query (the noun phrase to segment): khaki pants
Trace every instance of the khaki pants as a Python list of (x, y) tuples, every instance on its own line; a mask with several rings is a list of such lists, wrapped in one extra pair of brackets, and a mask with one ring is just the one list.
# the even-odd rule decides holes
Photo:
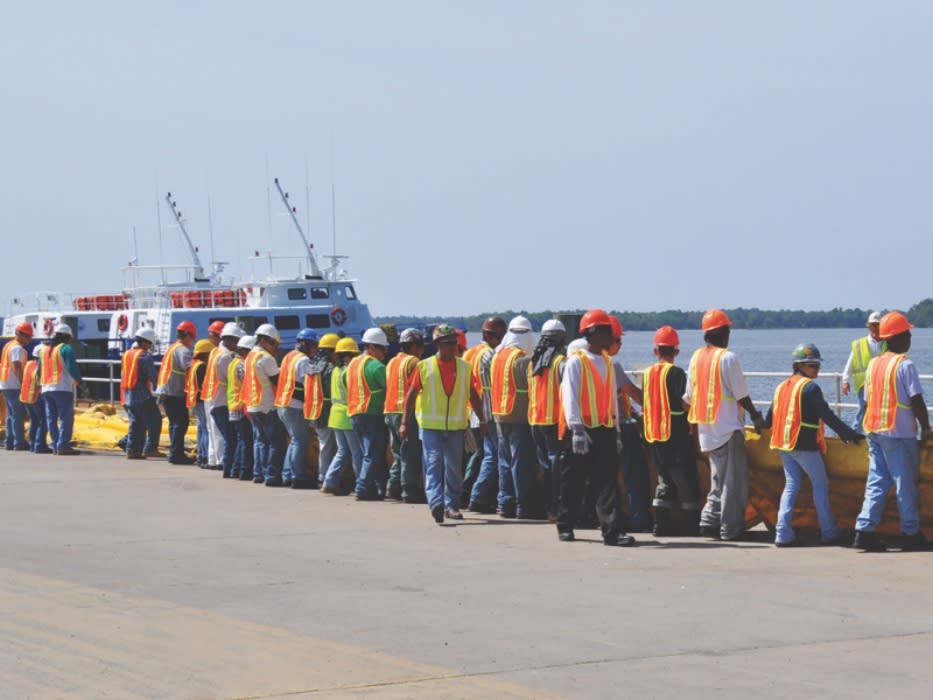
[(748, 497), (748, 472), (743, 431), (735, 431), (726, 443), (709, 453), (711, 477), (711, 487), (700, 520), (701, 527), (719, 528), (723, 540), (733, 539), (743, 534), (745, 513)]

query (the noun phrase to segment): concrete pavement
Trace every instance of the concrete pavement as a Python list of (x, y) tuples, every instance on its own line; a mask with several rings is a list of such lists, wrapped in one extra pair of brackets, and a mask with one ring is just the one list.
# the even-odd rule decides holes
[(163, 461), (128, 462), (113, 453), (64, 458), (0, 451), (0, 698), (316, 698), (320, 697), (451, 698), (781, 697), (803, 692), (824, 697), (928, 697), (933, 678), (927, 659), (933, 651), (933, 606), (929, 603), (933, 553), (867, 555), (840, 548), (776, 549), (766, 544), (641, 537), (637, 549), (608, 548), (589, 530), (575, 544), (558, 543), (553, 526), (481, 516), (438, 528), (424, 506), (372, 503), (221, 479), (219, 473), (169, 465)]

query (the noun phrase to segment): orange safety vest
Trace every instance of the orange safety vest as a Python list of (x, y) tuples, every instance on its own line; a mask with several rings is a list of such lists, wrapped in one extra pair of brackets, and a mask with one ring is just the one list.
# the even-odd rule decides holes
[(386, 369), (386, 396), (384, 410), (384, 414), (401, 414), (404, 409), (404, 400), (412, 381), (414, 370), (418, 360), (415, 356), (400, 352), (388, 362)]
[[(274, 405), (278, 408), (287, 408), (298, 386), (296, 370), (299, 360), (306, 355), (297, 349), (286, 354), (282, 361), (280, 368), (279, 379), (277, 384)], [(304, 397), (303, 395), (299, 397), (303, 403)]]
[(501, 416), (508, 415), (512, 412), (518, 391), (515, 385), (512, 370), (514, 364), (517, 359), (525, 354), (520, 348), (504, 348), (496, 354), (491, 363), (491, 407), (493, 416)]
[(201, 360), (194, 360), (186, 372), (186, 406), (193, 409), (197, 404), (201, 390), (197, 383), (197, 377), (196, 373), (199, 368), (206, 363)]
[(0, 381), (8, 381), (12, 367), (10, 356), (14, 347), (21, 347), (17, 340), (9, 340), (4, 346), (2, 352), (0, 355)]
[(910, 406), (897, 401), (896, 373), (901, 362), (905, 359), (906, 355), (886, 351), (871, 360), (866, 371), (865, 394), (866, 408), (862, 426), (866, 433), (887, 432), (894, 428), (898, 408), (910, 410)]
[(529, 363), (528, 372), (529, 400), (528, 413), (529, 425), (551, 426), (558, 423), (561, 407), (559, 375), (560, 364), (564, 361), (565, 357), (561, 354), (555, 354), (549, 367), (542, 373), (534, 376), (532, 364)]
[(215, 398), (222, 383), (216, 366), (226, 350), (223, 346), (217, 346), (211, 352), (207, 361), (207, 367), (204, 380), (201, 389), (201, 399), (205, 401), (211, 401)]
[(252, 350), (246, 357), (244, 369), (244, 376), (241, 388), (241, 398), (246, 408), (255, 408), (260, 406), (262, 402), (263, 383), (258, 375), (256, 366), (263, 356), (272, 356), (266, 351), (257, 347)]
[(376, 360), (368, 354), (363, 354), (352, 359), (347, 366), (346, 374), (347, 390), (347, 413), (350, 417), (367, 412), (373, 392), (367, 382), (365, 375), (365, 367), (368, 362)]
[[(489, 354), (494, 352), (494, 349), (485, 341), (468, 349), (464, 355), (463, 359), (472, 365), (472, 379), (474, 388), (478, 397), (483, 398), (485, 393), (489, 391), (491, 387), (483, 385), (483, 379), (481, 375), (481, 364), (484, 358)], [(487, 415), (487, 419), (492, 418)]]
[(695, 424), (713, 424), (717, 420), (720, 404), (723, 399), (721, 369), (721, 359), (727, 349), (712, 346), (706, 346), (695, 351), (691, 364), (690, 384), (691, 398), (688, 421)]
[(40, 385), (53, 385), (58, 383), (64, 371), (64, 365), (61, 354), (63, 345), (60, 344), (54, 347), (48, 345), (40, 350), (41, 369), (40, 380)]
[(612, 358), (604, 351), (602, 355), (607, 367), (606, 378), (601, 377), (594, 364), (585, 351), (581, 350), (576, 353), (580, 359), (581, 367), (580, 405), (582, 422), (586, 428), (607, 427), (615, 427), (616, 405), (615, 373)]
[(25, 404), (35, 404), (39, 398), (40, 389), (37, 370), (39, 362), (35, 359), (31, 359), (24, 364), (23, 378), (20, 390), (20, 401)]
[(241, 384), (237, 374), (237, 368), (243, 361), (241, 357), (235, 354), (231, 360), (227, 370), (227, 403), (229, 411), (240, 411), (243, 407), (243, 400), (241, 394)]
[(138, 381), (138, 364), (139, 358), (143, 351), (141, 348), (131, 348), (124, 353), (121, 360), (121, 372), (120, 391), (121, 403), (125, 403), (125, 394), (126, 390), (135, 388)]
[(644, 437), (647, 442), (667, 442), (671, 436), (671, 417), (675, 415), (683, 415), (683, 410), (677, 411), (671, 409), (667, 381), (668, 374), (674, 365), (669, 362), (658, 362), (646, 370), (643, 378), (644, 414)]
[(326, 399), (324, 395), (322, 377), (322, 373), (307, 374), (305, 378), (304, 417), (307, 420), (317, 420), (321, 417)]
[(817, 424), (805, 423), (802, 419), (802, 397), (804, 389), (811, 380), (799, 374), (795, 374), (784, 381), (776, 388), (773, 398), (772, 409), (772, 429), (770, 441), (770, 449), (785, 451), (794, 451), (800, 434), (801, 427), (813, 428), (817, 430), (817, 442), (821, 452), (825, 452), (825, 427), (822, 419)]
[[(163, 356), (157, 380), (157, 387), (160, 388), (165, 386), (171, 378), (171, 375), (175, 372), (173, 368), (175, 352), (179, 347), (185, 347), (180, 341), (175, 341), (167, 349)], [(181, 371), (176, 373), (183, 374)]]

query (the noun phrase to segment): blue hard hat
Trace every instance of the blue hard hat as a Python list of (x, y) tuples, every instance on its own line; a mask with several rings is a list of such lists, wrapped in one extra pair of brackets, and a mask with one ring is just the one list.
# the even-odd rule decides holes
[(317, 343), (319, 339), (318, 334), (313, 330), (309, 328), (304, 328), (297, 333), (296, 340), (299, 341), (308, 341), (312, 342)]

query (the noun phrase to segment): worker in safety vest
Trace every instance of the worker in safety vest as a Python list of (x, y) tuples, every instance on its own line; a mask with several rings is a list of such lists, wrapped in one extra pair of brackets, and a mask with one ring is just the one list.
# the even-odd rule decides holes
[(305, 457), (308, 446), (313, 436), (309, 421), (304, 416), (306, 390), (306, 380), (310, 363), (310, 356), (316, 352), (318, 340), (317, 332), (309, 328), (304, 328), (296, 334), (296, 348), (285, 355), (282, 361), (276, 390), (275, 403), (279, 418), (289, 435), (290, 442), (285, 454), (284, 463), (285, 479), (290, 481), (293, 489), (318, 489), (317, 469), (313, 474), (309, 474), (305, 465)]
[(617, 396), (622, 387), (608, 351), (613, 343), (613, 331), (609, 315), (601, 309), (592, 309), (583, 314), (578, 330), (586, 339), (587, 346), (568, 355), (561, 383), (561, 398), (564, 418), (572, 436), (562, 460), (557, 528), (559, 539), (564, 542), (575, 541), (574, 528), (579, 518), (587, 478), (597, 495), (595, 507), (604, 543), (609, 546), (631, 546), (635, 544), (634, 538), (624, 533), (624, 521), (620, 507), (616, 477), (619, 456), (617, 434)]
[(688, 366), (689, 387), (682, 400), (688, 405), (688, 421), (698, 426), (700, 449), (710, 455), (711, 487), (701, 517), (700, 535), (734, 541), (743, 537), (748, 491), (747, 459), (744, 444), (744, 410), (750, 414), (757, 433), (764, 426), (763, 416), (751, 401), (741, 364), (735, 354), (727, 350), (732, 322), (722, 310), (714, 309), (705, 312), (701, 323), (706, 346), (695, 351)]
[(243, 335), (236, 343), (236, 352), (230, 359), (226, 372), (226, 386), (228, 419), (230, 424), (229, 435), (235, 443), (230, 477), (249, 482), (253, 478), (254, 464), (254, 446), (252, 425), (245, 411), (245, 404), (242, 394), (242, 385), (245, 372), (245, 360), (256, 345), (256, 337), (251, 335)]
[(156, 333), (151, 327), (145, 326), (136, 331), (134, 347), (124, 352), (121, 361), (121, 401), (125, 408), (129, 419), (129, 427), (125, 448), (127, 459), (136, 460), (145, 459), (144, 449), (147, 430), (154, 420), (153, 414), (159, 416), (159, 410), (152, 392), (157, 380), (157, 374), (151, 350), (156, 341)]
[(206, 411), (204, 401), (201, 396), (209, 358), (215, 347), (209, 339), (201, 339), (196, 342), (193, 349), (193, 361), (186, 373), (185, 385), (186, 389), (186, 408), (194, 414), (197, 421), (196, 444), (196, 464), (203, 469), (221, 469), (220, 465), (211, 465), (208, 458), (209, 438), (209, 417)]
[(474, 439), (482, 445), (482, 449), (473, 454), (467, 466), (464, 484), (470, 491), (468, 507), (470, 511), (487, 514), (496, 512), (499, 475), (498, 456), (498, 435), (491, 409), (491, 365), (496, 349), (500, 344), (507, 331), (507, 323), (500, 317), (494, 316), (486, 319), (482, 325), (482, 342), (468, 349), (462, 358), (471, 365), (474, 388), (483, 400), (483, 415), (486, 421), (486, 428), (483, 435), (480, 431), (481, 426), (477, 425), (474, 430)]
[(360, 440), (347, 413), (348, 390), (347, 379), (347, 368), (352, 359), (359, 355), (359, 349), (353, 338), (341, 338), (335, 346), (335, 365), (331, 375), (331, 405), (328, 426), (333, 432), (338, 447), (326, 473), (322, 492), (333, 495), (347, 495), (341, 485), (341, 473), (348, 460), (351, 464), (354, 474), (354, 481), (358, 480), (362, 467), (363, 455)]
[(364, 332), (362, 339), (363, 353), (351, 361), (347, 368), (347, 413), (360, 440), (363, 453), (363, 461), (356, 485), (355, 494), (357, 500), (383, 500), (387, 478), (386, 461), (386, 450), (387, 434), (383, 413), (386, 383), (386, 370), (382, 361), (388, 349), (388, 340), (382, 328), (371, 328)]
[[(223, 433), (212, 417), (214, 405), (214, 400), (202, 396), (207, 423), (207, 453), (208, 469), (217, 470), (222, 470), (223, 454), (224, 450)], [(224, 321), (216, 320), (209, 324), (207, 331), (207, 339), (212, 345), (212, 350), (207, 362), (208, 370), (221, 351), (222, 333), (226, 325)]]
[(425, 497), (422, 485), (422, 446), (416, 424), (410, 422), (407, 438), (402, 439), (399, 433), (404, 413), (404, 402), (416, 370), (416, 366), (423, 355), (425, 346), (424, 337), (416, 328), (404, 329), (399, 337), (400, 351), (386, 364), (386, 394), (384, 410), (386, 425), (388, 429), (393, 460), (389, 473), (386, 496), (394, 500), (403, 500), (407, 503), (425, 503)]
[(336, 333), (328, 333), (320, 338), (317, 350), (308, 365), (308, 374), (305, 380), (305, 406), (304, 417), (309, 420), (317, 435), (319, 447), (318, 483), (323, 485), (330, 463), (337, 451), (336, 440), (333, 431), (328, 425), (331, 403), (330, 395), (331, 377), (334, 365), (334, 355), (336, 346), (340, 339)]
[(472, 384), (472, 367), (458, 356), (458, 339), (455, 329), (446, 324), (439, 324), (432, 334), (438, 350), (437, 354), (418, 363), (404, 401), (404, 416), (399, 427), (402, 440), (410, 438), (409, 431), (415, 429), (414, 416), (422, 437), (425, 488), (429, 509), (436, 523), (441, 524), (445, 518), (463, 520), (460, 510), (464, 435), (469, 426), (469, 407), (471, 403), (481, 425), (485, 424), (480, 398)]
[(850, 354), (843, 371), (841, 391), (846, 397), (854, 389), (858, 402), (858, 411), (852, 426), (857, 432), (861, 433), (863, 429), (862, 425), (865, 409), (864, 387), (867, 367), (872, 358), (876, 357), (886, 350), (886, 343), (880, 336), (879, 327), (882, 315), (879, 311), (873, 311), (870, 315), (866, 324), (869, 334), (853, 341)]
[(69, 325), (61, 323), (54, 327), (51, 344), (43, 346), (39, 359), (40, 388), (46, 403), (47, 420), (53, 451), (57, 456), (76, 455), (81, 453), (71, 447), (74, 418), (74, 388), (82, 379), (70, 343), (73, 338), (73, 333)]
[(490, 366), (490, 393), (491, 411), (495, 420), (498, 437), (499, 483), (497, 511), (501, 517), (531, 519), (544, 517), (534, 504), (535, 476), (537, 461), (528, 418), (528, 368), (535, 345), (531, 322), (525, 316), (517, 316), (510, 321), (506, 335), (496, 350)]
[(683, 516), (681, 534), (688, 536), (697, 536), (699, 526), (699, 491), (698, 474), (694, 444), (682, 399), (687, 389), (687, 374), (674, 363), (679, 353), (679, 335), (675, 329), (666, 324), (657, 330), (654, 337), (654, 352), (657, 362), (646, 370), (643, 376), (643, 420), (644, 438), (649, 445), (656, 468), (658, 481), (653, 500), (654, 514), (653, 533), (657, 536), (668, 536), (674, 534), (671, 516), (674, 498), (678, 497)]
[(33, 327), (29, 322), (16, 325), (14, 337), (5, 344), (0, 355), (0, 385), (7, 408), (5, 431), (5, 446), (7, 450), (28, 451), (29, 447), (24, 431), (26, 411), (19, 398), (22, 385), (24, 367), (27, 359), (27, 348), (33, 337)]
[(190, 321), (183, 321), (176, 326), (176, 340), (168, 347), (163, 355), (157, 382), (156, 394), (168, 420), (169, 440), (168, 463), (183, 465), (193, 464), (195, 460), (185, 455), (184, 444), (185, 436), (188, 428), (190, 415), (186, 403), (186, 373), (192, 362), (192, 349), (197, 333), (197, 327)]
[(764, 425), (771, 428), (770, 448), (777, 451), (782, 461), (785, 475), (785, 487), (780, 500), (775, 541), (776, 547), (790, 547), (802, 543), (796, 538), (792, 525), (793, 511), (804, 474), (810, 478), (822, 541), (826, 545), (841, 544), (843, 536), (837, 525), (829, 504), (829, 486), (822, 454), (826, 448), (824, 436), (825, 424), (835, 431), (842, 441), (858, 443), (864, 437), (842, 422), (828, 406), (816, 381), (821, 365), (821, 354), (814, 344), (800, 344), (792, 352), (793, 374), (776, 388)]
[[(869, 466), (863, 505), (856, 521), (855, 548), (867, 551), (885, 551), (886, 545), (875, 532), (882, 516), (888, 491), (894, 484), (900, 520), (900, 528), (905, 537), (901, 548), (907, 550), (929, 549), (931, 544), (920, 530), (919, 509), (919, 448), (933, 437), (922, 389), (916, 367), (906, 355), (911, 345), (911, 324), (902, 313), (896, 311), (883, 315), (879, 325), (879, 337), (887, 343), (886, 350), (870, 361), (866, 372), (865, 395), (866, 408), (863, 427), (867, 436), (869, 451)], [(921, 430), (921, 441), (916, 440), (918, 422)]]
[(256, 328), (256, 345), (245, 359), (244, 376), (241, 391), (246, 409), (253, 426), (254, 450), (254, 464), (253, 483), (265, 483), (269, 487), (279, 487), (286, 485), (283, 474), (286, 432), (275, 411), (274, 400), (280, 369), (275, 355), (280, 343), (279, 331), (271, 324), (265, 323)]
[(548, 320), (543, 324), (540, 337), (528, 367), (528, 420), (530, 424), (538, 462), (542, 475), (545, 509), (549, 522), (556, 523), (557, 519), (560, 483), (560, 458), (564, 448), (562, 440), (558, 435), (558, 425), (561, 416), (560, 385), (565, 360), (566, 342), (566, 327), (558, 320)]
[[(229, 367), (236, 353), (237, 343), (246, 333), (234, 322), (228, 322), (219, 330), (220, 344), (212, 350), (208, 358), (205, 376), (201, 389), (201, 394), (212, 431), (216, 431), (220, 435), (213, 443), (221, 449), (218, 463), (221, 467), (223, 478), (231, 478), (233, 474), (233, 467), (237, 443), (237, 433), (232, 428), (229, 417), (228, 396), (228, 377)], [(209, 440), (208, 453), (210, 462), (211, 447), (210, 436), (215, 433), (209, 431)]]
[(20, 399), (29, 416), (29, 426), (28, 441), (30, 450), (37, 454), (48, 454), (52, 452), (47, 441), (48, 430), (45, 403), (40, 390), (38, 367), (38, 361), (40, 350), (45, 346), (37, 345), (32, 349), (32, 358), (25, 363), (23, 371), (23, 380), (20, 392)]

